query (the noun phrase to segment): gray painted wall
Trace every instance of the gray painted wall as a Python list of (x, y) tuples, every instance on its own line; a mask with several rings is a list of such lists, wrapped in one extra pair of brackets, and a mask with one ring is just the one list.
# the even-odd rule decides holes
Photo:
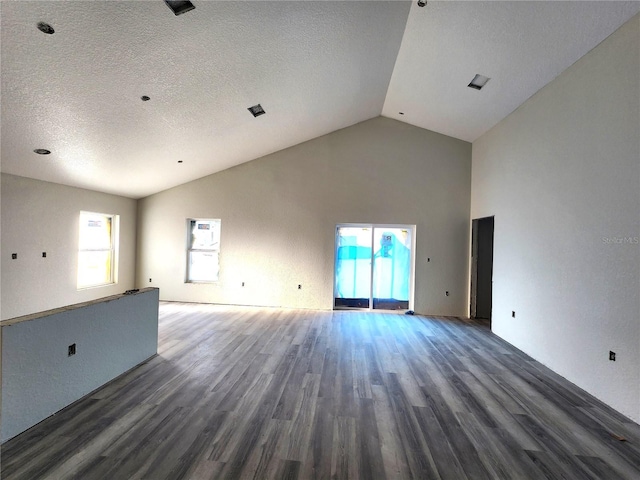
[[(1, 178), (1, 229), (0, 256), (3, 260), (1, 269), (0, 318), (6, 319), (116, 294), (133, 288), (135, 280), (136, 216), (137, 201), (132, 199), (10, 175), (2, 173)], [(79, 214), (81, 210), (120, 215), (120, 230), (118, 276), (118, 284), (81, 290), (77, 290), (78, 230)], [(18, 260), (11, 260), (11, 253), (18, 253)], [(48, 253), (46, 258), (42, 258), (42, 252)]]
[[(8, 440), (157, 353), (158, 337), (158, 289), (146, 289), (134, 295), (120, 295), (30, 316), (2, 323), (2, 393), (1, 416), (2, 420), (0, 442)], [(76, 344), (76, 355), (68, 357), (68, 345)]]
[[(472, 218), (495, 215), (493, 306), (492, 331), (586, 390), (636, 421), (640, 420), (640, 18), (636, 16), (473, 144)], [(607, 360), (610, 349), (618, 354), (615, 362)]]
[[(160, 286), (162, 299), (230, 304), (330, 309), (333, 304), (334, 239), (336, 223), (416, 224), (416, 244), (415, 310), (423, 313), (466, 316), (468, 312), (468, 263), (471, 156), (471, 144), (386, 118), (379, 117), (149, 197), (139, 200), (137, 286)], [(187, 218), (221, 218), (221, 272), (217, 285), (185, 284)]]

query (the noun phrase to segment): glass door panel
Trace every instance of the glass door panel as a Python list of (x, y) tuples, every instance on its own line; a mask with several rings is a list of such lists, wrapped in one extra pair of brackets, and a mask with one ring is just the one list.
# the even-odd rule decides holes
[(372, 234), (372, 227), (338, 227), (336, 241), (335, 289), (334, 296), (334, 308), (370, 308), (371, 288)]
[(412, 261), (411, 251), (412, 247), (412, 231), (408, 228), (375, 227), (373, 231), (373, 242), (374, 246), (372, 284), (372, 300), (374, 309), (395, 310), (405, 310), (409, 308)]
[(351, 224), (338, 226), (336, 232), (336, 248), (334, 308), (347, 308), (393, 310), (406, 310), (412, 308), (413, 258), (412, 250), (414, 241), (413, 226), (395, 225), (388, 226)]

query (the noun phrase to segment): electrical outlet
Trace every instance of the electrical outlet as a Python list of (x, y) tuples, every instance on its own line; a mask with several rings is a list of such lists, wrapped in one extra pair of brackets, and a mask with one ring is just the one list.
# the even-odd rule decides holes
[(449, 296), (449, 291), (446, 291), (445, 294), (447, 296)]
[(45, 258), (46, 258), (47, 255), (46, 252), (42, 252), (42, 257)]
[(616, 353), (612, 351), (610, 351), (609, 354), (609, 360), (612, 361), (616, 361)]
[(298, 284), (298, 288), (299, 290), (302, 289), (302, 285), (300, 284)]
[(241, 284), (242, 288), (243, 287), (245, 286), (245, 282), (243, 281)]
[(149, 283), (153, 282), (152, 281), (152, 278), (149, 278)]
[(512, 311), (511, 315), (513, 319), (514, 317), (515, 319), (515, 311)]
[(68, 350), (68, 356), (72, 356), (76, 354), (76, 345), (75, 343), (71, 345), (69, 345)]
[(430, 262), (430, 258), (427, 258), (427, 262), (429, 263)]
[(12, 253), (12, 259), (17, 259), (17, 253)]

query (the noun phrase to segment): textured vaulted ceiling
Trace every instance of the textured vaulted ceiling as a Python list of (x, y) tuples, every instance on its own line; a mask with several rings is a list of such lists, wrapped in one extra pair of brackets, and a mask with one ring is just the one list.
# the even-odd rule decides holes
[[(400, 118), (408, 123), (471, 142), (487, 131), (623, 24), (640, 10), (640, 2), (551, 1), (505, 1), (479, 2), (457, 1), (431, 2), (424, 9), (413, 5), (382, 113), (392, 118)], [(476, 73), (492, 78), (480, 92), (466, 87)]]
[[(424, 9), (408, 1), (238, 1), (232, 2), (192, 0), (197, 9), (176, 18), (162, 1), (88, 1), (1, 1), (1, 166), (2, 172), (139, 198), (380, 115), (393, 118), (468, 141), (475, 140), (640, 10), (640, 2), (484, 2), (430, 1)], [(476, 72), (492, 78), (481, 92), (466, 87)], [(260, 102), (267, 114), (254, 119), (246, 108)], [(56, 29), (54, 36), (41, 33), (35, 26), (42, 20)], [(51, 155), (37, 156), (34, 148), (49, 148)], [(147, 103), (140, 100), (142, 94), (152, 97)]]

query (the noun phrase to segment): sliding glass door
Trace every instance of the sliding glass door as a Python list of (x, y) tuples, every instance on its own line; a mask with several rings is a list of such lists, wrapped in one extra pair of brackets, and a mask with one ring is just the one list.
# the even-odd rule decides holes
[(338, 226), (336, 238), (335, 291), (334, 308), (370, 308), (372, 276), (371, 272), (373, 231), (373, 227), (360, 227)]
[(373, 267), (373, 293), (372, 297), (374, 309), (394, 310), (409, 309), (411, 274), (412, 269), (411, 252), (412, 237), (408, 228), (384, 228), (375, 227), (373, 232), (374, 244)]
[(342, 308), (397, 310), (410, 309), (412, 304), (414, 227), (401, 225), (338, 225), (336, 231), (335, 281), (334, 294), (334, 308)]

